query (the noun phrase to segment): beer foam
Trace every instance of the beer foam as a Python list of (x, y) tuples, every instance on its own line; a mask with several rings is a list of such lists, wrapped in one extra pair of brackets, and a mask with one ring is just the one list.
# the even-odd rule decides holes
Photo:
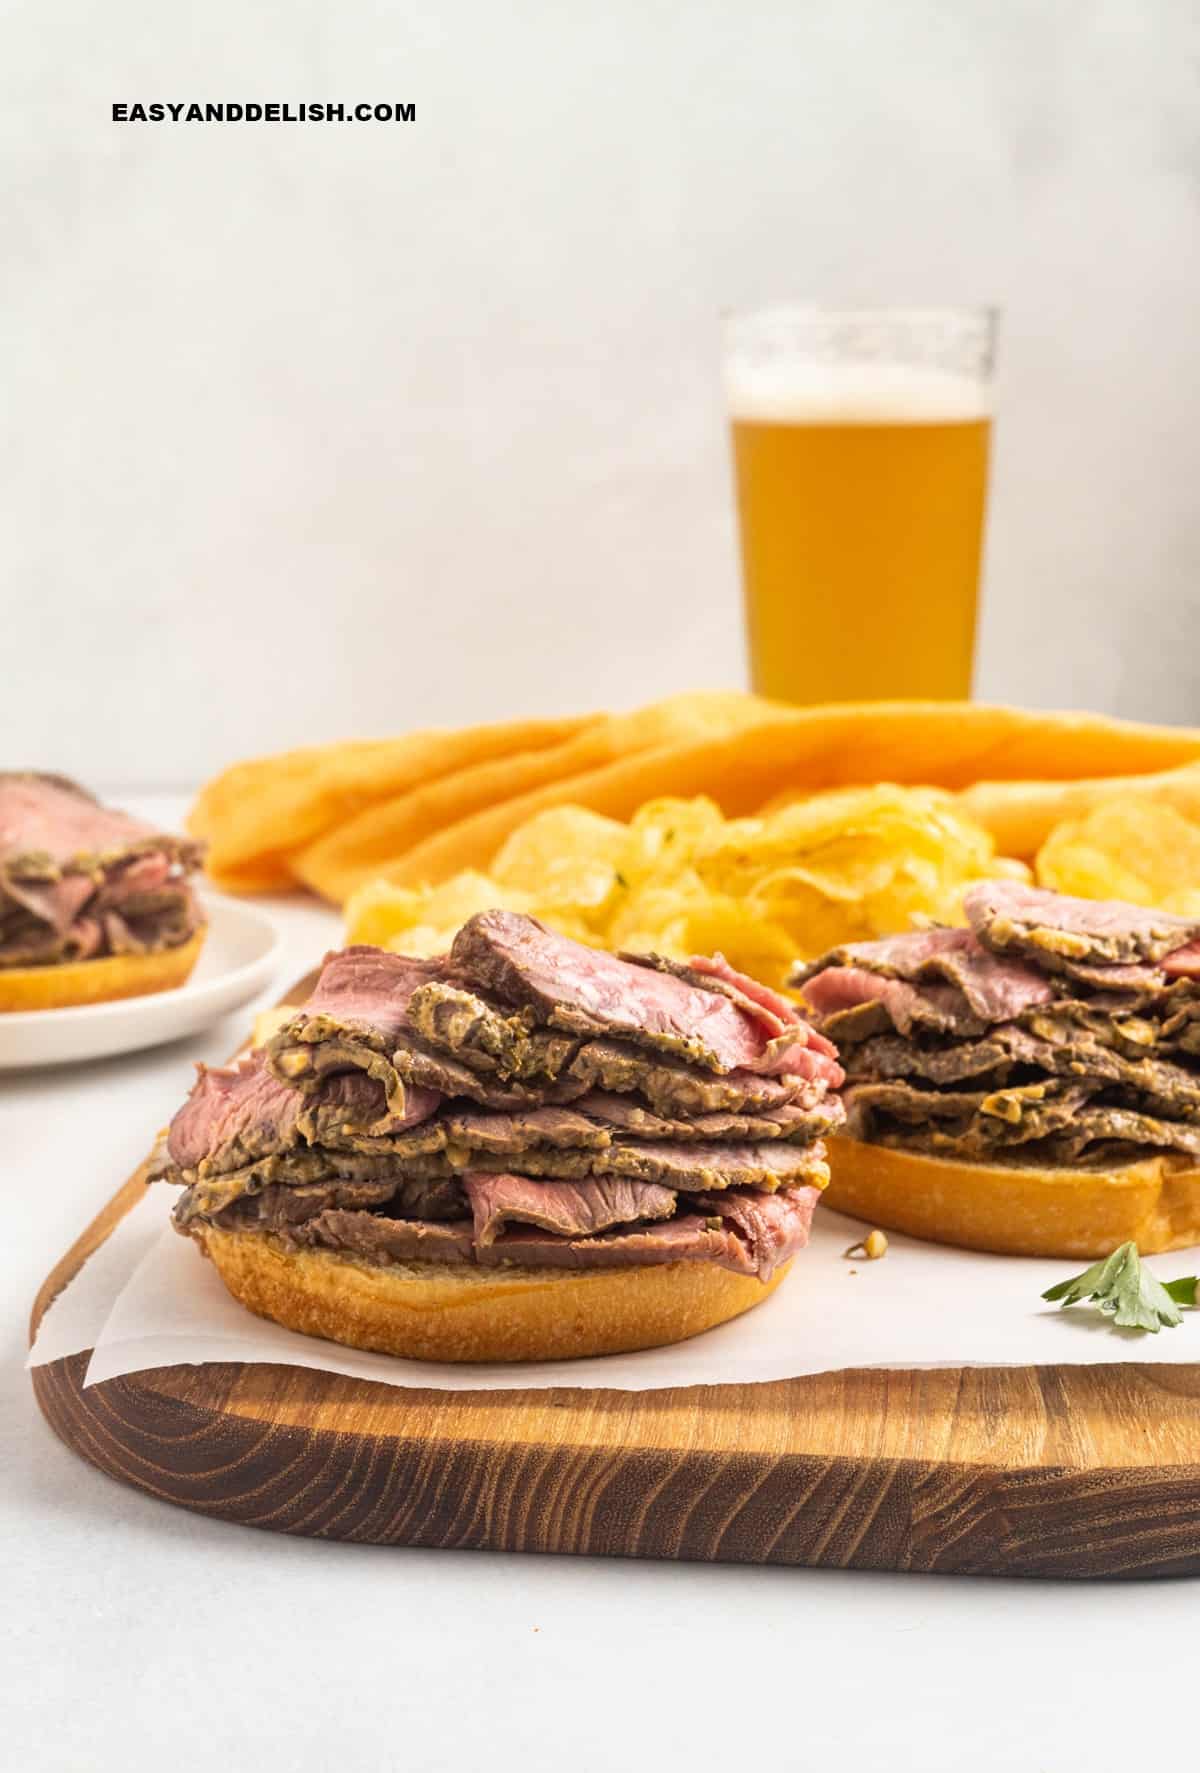
[(739, 420), (782, 423), (865, 424), (966, 422), (987, 419), (992, 412), (991, 391), (986, 383), (932, 366), (881, 362), (857, 363), (755, 363), (736, 356), (726, 365), (726, 389), (731, 416)]

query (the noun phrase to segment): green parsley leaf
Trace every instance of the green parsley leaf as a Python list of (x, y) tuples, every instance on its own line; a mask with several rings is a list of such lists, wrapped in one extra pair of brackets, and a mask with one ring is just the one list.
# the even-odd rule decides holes
[(1197, 1303), (1198, 1277), (1185, 1277), (1163, 1284), (1143, 1265), (1135, 1243), (1126, 1242), (1087, 1270), (1046, 1290), (1041, 1297), (1066, 1307), (1079, 1302), (1091, 1302), (1117, 1325), (1155, 1333), (1163, 1326), (1176, 1327), (1183, 1321), (1179, 1305), (1194, 1307)]

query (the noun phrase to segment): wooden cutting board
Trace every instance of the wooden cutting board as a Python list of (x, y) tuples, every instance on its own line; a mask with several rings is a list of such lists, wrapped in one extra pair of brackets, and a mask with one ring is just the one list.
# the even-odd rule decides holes
[[(68, 1446), (107, 1474), (160, 1498), (217, 1518), (297, 1534), (374, 1543), (877, 1569), (1086, 1577), (1200, 1572), (1200, 1367), (1176, 1365), (842, 1372), (775, 1383), (622, 1393), (570, 1388), (513, 1393), (409, 1390), (296, 1368), (232, 1364), (161, 1368), (82, 1388), (89, 1355), (85, 1352), (32, 1370), (34, 1389), (46, 1419)], [(130, 1178), (49, 1275), (34, 1304), (32, 1328), (142, 1194), (142, 1171)]]

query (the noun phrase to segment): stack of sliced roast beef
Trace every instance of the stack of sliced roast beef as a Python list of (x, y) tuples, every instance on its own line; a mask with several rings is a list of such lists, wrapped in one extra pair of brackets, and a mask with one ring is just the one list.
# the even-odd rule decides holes
[(835, 1049), (786, 1000), (714, 959), (679, 967), (650, 957), (615, 957), (555, 935), (531, 918), (493, 910), (462, 927), (448, 956), (427, 962), (359, 946), (328, 957), (312, 997), (268, 1045), (230, 1069), (204, 1069), (170, 1129), (161, 1175), (186, 1187), (175, 1214), (183, 1232), (201, 1221), (271, 1236), (291, 1247), (342, 1251), (375, 1264), (416, 1260), (602, 1268), (700, 1259), (765, 1279), (807, 1241), (813, 1207), (828, 1176), (821, 1136), (843, 1120)]
[(86, 791), (62, 776), (0, 772), (0, 967), (26, 967), (119, 954), (142, 954), (182, 944), (193, 935), (202, 918), (186, 875), (200, 864), (200, 845), (158, 832), (151, 826), (98, 804)]
[(795, 975), (820, 1030), (838, 1045), (849, 1080), (845, 1093), (849, 1132), (862, 1139), (967, 1160), (1039, 1164), (1125, 1161), (1153, 1149), (1200, 1156), (1200, 923), (1117, 902), (1081, 900), (1000, 880), (975, 886), (964, 899), (970, 928), (933, 928), (835, 949)]

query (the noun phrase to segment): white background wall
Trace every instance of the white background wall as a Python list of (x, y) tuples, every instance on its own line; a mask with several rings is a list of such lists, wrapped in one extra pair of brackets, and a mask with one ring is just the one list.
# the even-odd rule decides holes
[[(4, 357), (1, 761), (58, 765), (103, 781), (186, 783), (236, 755), (318, 737), (640, 700), (680, 686), (741, 682), (743, 667), (726, 443), (717, 388), (718, 310), (784, 294), (865, 300), (996, 299), (1006, 308), (981, 693), (1172, 720), (1200, 719), (1200, 386), (1200, 15), (1193, 0), (782, 0), (547, 0), (167, 5), (152, 0), (11, 0), (4, 12), (2, 348)], [(113, 99), (412, 99), (416, 125), (117, 126)]]

